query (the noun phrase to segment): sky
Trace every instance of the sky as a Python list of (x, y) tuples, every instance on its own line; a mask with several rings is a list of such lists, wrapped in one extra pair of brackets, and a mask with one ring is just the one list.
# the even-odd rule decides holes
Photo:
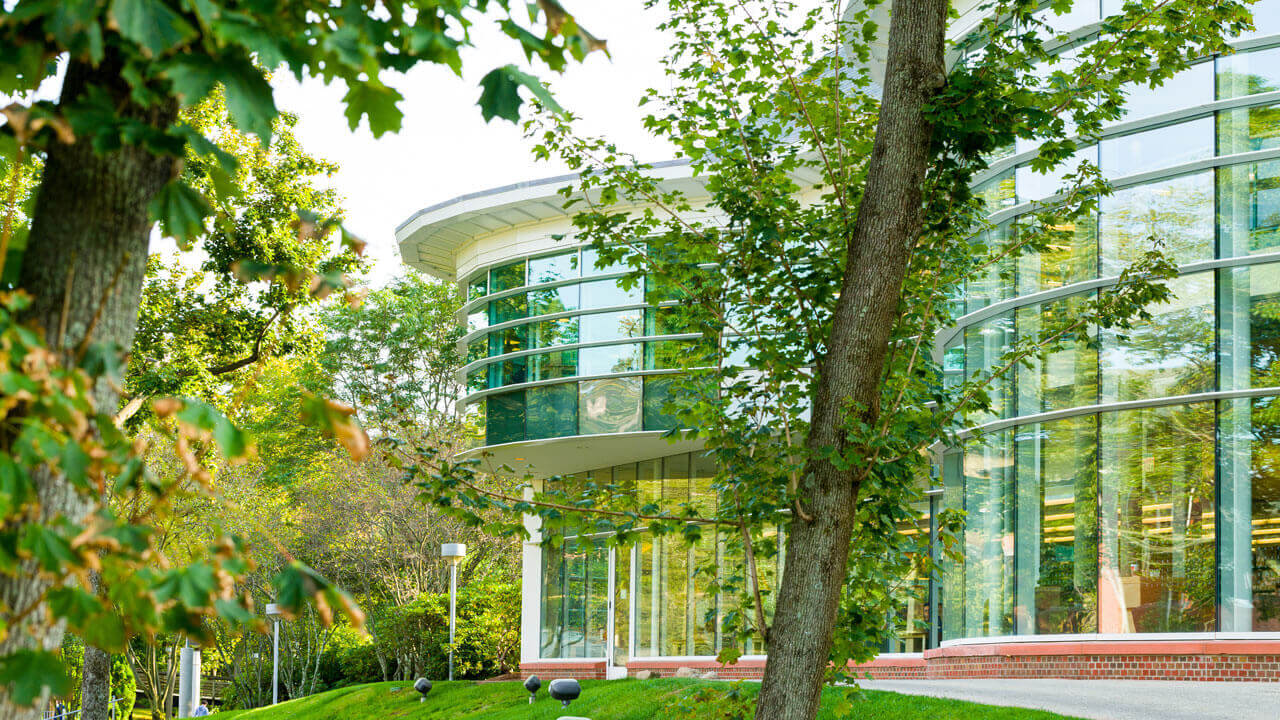
[[(402, 75), (386, 73), (383, 80), (401, 92), (404, 117), (401, 132), (374, 139), (364, 122), (356, 131), (350, 131), (341, 101), (346, 89), (339, 81), (328, 87), (319, 81), (298, 82), (290, 75), (278, 72), (274, 82), (277, 106), (300, 116), (295, 134), (309, 153), (337, 162), (341, 169), (329, 182), (345, 197), (346, 227), (369, 243), (366, 253), (373, 261), (368, 284), (380, 286), (404, 271), (395, 242), (395, 227), (421, 208), (470, 192), (567, 172), (558, 162), (536, 162), (519, 127), (499, 119), (484, 123), (477, 105), (480, 78), (491, 69), (511, 62), (527, 71), (528, 65), (517, 45), (489, 23), (479, 22), (473, 33), (473, 47), (463, 51), (463, 78), (442, 67), (424, 66)], [(562, 75), (551, 72), (539, 63), (534, 73), (547, 82), (561, 105), (581, 118), (577, 131), (592, 135), (606, 135), (646, 162), (671, 158), (672, 149), (644, 132), (638, 102), (646, 87), (668, 87), (659, 62), (665, 47), (656, 11), (645, 11), (642, 0), (565, 0), (564, 5), (591, 34), (606, 40), (612, 58), (593, 52), (582, 64), (572, 63)]]

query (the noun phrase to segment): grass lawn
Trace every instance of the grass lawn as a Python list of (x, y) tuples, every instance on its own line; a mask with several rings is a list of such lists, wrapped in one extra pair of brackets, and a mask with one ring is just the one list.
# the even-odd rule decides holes
[[(528, 693), (516, 682), (478, 684), (470, 682), (438, 682), (423, 703), (408, 682), (379, 683), (343, 688), (284, 703), (271, 708), (216, 713), (226, 720), (355, 720), (391, 718), (410, 718), (421, 720), (553, 720), (563, 715), (587, 716), (593, 720), (648, 720), (659, 717), (670, 720), (703, 720), (740, 717), (724, 711), (746, 706), (759, 686), (748, 682), (739, 686), (744, 697), (736, 701), (725, 696), (736, 686), (721, 682), (671, 679), (635, 680), (582, 682), (582, 697), (565, 710), (542, 690), (532, 708), (527, 701)], [(1036, 710), (988, 706), (952, 700), (900, 695), (896, 693), (865, 691), (862, 700), (855, 700), (848, 718), (892, 718), (902, 720), (1060, 720), (1067, 716)], [(842, 690), (828, 687), (824, 692), (822, 720), (835, 720)]]

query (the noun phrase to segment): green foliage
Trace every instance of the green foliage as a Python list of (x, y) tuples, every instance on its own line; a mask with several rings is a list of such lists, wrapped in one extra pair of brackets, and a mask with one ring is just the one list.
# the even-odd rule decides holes
[(122, 654), (116, 654), (111, 657), (110, 677), (111, 700), (120, 699), (115, 705), (115, 718), (131, 718), (136, 699), (137, 683), (135, 675), (127, 657)]

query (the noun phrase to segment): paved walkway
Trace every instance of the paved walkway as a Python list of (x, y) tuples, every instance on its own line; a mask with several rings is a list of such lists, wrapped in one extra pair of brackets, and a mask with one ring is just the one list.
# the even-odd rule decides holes
[(1043, 709), (1071, 716), (1100, 720), (1275, 720), (1280, 717), (1280, 683), (1147, 681), (1127, 680), (1003, 679), (976, 680), (893, 680), (859, 681), (863, 688), (959, 699), (988, 704)]

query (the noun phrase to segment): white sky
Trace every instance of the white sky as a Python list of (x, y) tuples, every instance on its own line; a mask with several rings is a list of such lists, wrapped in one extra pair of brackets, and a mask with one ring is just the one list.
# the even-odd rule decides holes
[[(444, 67), (422, 66), (405, 75), (385, 74), (384, 78), (406, 98), (399, 104), (405, 115), (401, 132), (374, 139), (364, 123), (354, 132), (349, 129), (341, 101), (346, 88), (337, 82), (327, 87), (317, 80), (298, 84), (290, 74), (276, 74), (277, 106), (300, 115), (296, 133), (307, 152), (335, 161), (341, 168), (332, 183), (344, 197), (348, 228), (369, 243), (366, 253), (373, 261), (369, 283), (378, 286), (403, 271), (394, 237), (394, 227), (421, 208), (473, 191), (568, 172), (559, 162), (536, 162), (519, 127), (497, 118), (486, 125), (477, 106), (480, 78), (492, 68), (511, 63), (529, 70), (518, 46), (489, 23), (479, 22), (473, 32), (474, 47), (463, 51), (463, 79)], [(642, 0), (565, 0), (564, 4), (587, 30), (607, 41), (612, 58), (593, 52), (583, 64), (571, 63), (563, 75), (555, 75), (538, 62), (534, 73), (549, 83), (559, 103), (583, 119), (576, 128), (587, 134), (604, 134), (645, 161), (668, 159), (673, 151), (643, 131), (637, 102), (646, 87), (667, 87), (659, 61), (665, 48), (655, 11), (645, 11)]]

